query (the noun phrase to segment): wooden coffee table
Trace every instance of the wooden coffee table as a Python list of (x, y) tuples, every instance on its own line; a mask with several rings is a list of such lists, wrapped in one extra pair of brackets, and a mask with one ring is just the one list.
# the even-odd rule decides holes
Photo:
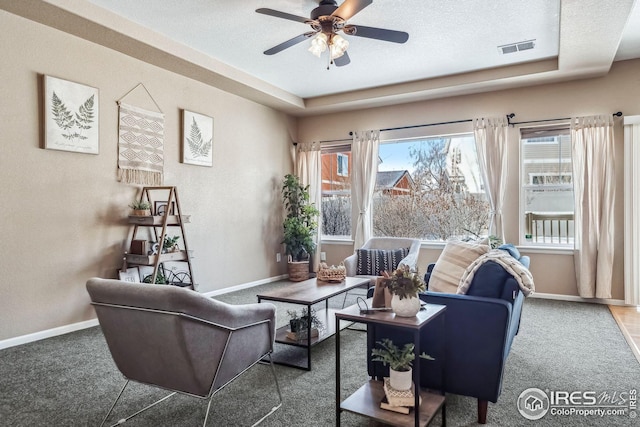
[[(324, 301), (325, 305), (324, 309), (316, 310), (316, 315), (325, 327), (318, 335), (307, 339), (292, 340), (286, 336), (290, 326), (286, 325), (277, 329), (275, 339), (276, 343), (299, 347), (306, 348), (306, 365), (299, 363), (295, 363), (294, 359), (285, 354), (281, 355), (274, 353), (273, 358), (274, 363), (311, 371), (311, 348), (319, 343), (332, 336), (336, 331), (335, 313), (339, 309), (329, 309), (328, 304), (329, 298), (336, 296), (354, 288), (365, 286), (370, 282), (367, 278), (346, 277), (342, 282), (337, 283), (320, 281), (315, 278), (300, 282), (293, 282), (289, 285), (273, 291), (257, 295), (258, 302), (265, 300), (269, 301), (305, 305), (308, 313), (313, 306)], [(308, 324), (307, 337), (311, 336), (311, 325)]]

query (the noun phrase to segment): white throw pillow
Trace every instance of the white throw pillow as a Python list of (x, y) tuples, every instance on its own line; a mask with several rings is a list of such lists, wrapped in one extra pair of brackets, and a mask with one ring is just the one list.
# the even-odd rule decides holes
[(428, 285), (429, 291), (457, 294), (459, 283), (463, 275), (470, 264), (480, 256), (490, 251), (490, 246), (473, 242), (449, 241), (446, 245), (443, 251), (439, 257), (431, 274)]

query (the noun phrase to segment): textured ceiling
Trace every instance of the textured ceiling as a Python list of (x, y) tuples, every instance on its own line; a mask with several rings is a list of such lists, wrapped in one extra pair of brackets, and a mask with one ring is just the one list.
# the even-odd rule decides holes
[[(308, 52), (309, 40), (269, 57), (263, 51), (310, 30), (305, 24), (256, 13), (256, 9), (265, 7), (304, 17), (319, 3), (315, 0), (0, 0), (0, 8), (86, 39), (265, 105), (299, 116), (362, 108), (603, 75), (608, 72), (613, 61), (640, 58), (640, 0), (457, 0), (376, 0), (348, 21), (352, 24), (404, 31), (410, 35), (407, 43), (398, 44), (348, 35), (350, 64), (343, 67), (327, 66), (326, 54), (320, 60)], [(534, 39), (535, 49), (503, 55), (497, 46)]]
[[(256, 8), (266, 7), (307, 18), (318, 2), (313, 0), (245, 0), (241, 1), (183, 0), (176, 1), (156, 0), (89, 0), (93, 3), (136, 22), (302, 98), (306, 98), (466, 72), (558, 56), (560, 0), (528, 1), (498, 0), (488, 1), (388, 0), (375, 1), (351, 19), (349, 23), (403, 31), (409, 33), (409, 40), (404, 45), (354, 36), (343, 36), (351, 43), (348, 52), (352, 62), (348, 66), (327, 68), (327, 53), (319, 60), (308, 51), (310, 39), (272, 56), (263, 55), (263, 51), (310, 30), (306, 24), (255, 13)], [(500, 54), (497, 46), (536, 38), (535, 49), (507, 55)]]

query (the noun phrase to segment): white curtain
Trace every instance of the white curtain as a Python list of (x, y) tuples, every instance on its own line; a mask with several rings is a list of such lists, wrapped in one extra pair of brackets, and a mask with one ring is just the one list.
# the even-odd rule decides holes
[(625, 182), (624, 193), (625, 242), (624, 247), (625, 258), (624, 263), (624, 285), (625, 304), (640, 305), (640, 170), (638, 166), (640, 162), (640, 116), (626, 116), (624, 120), (624, 178)]
[(611, 285), (613, 269), (614, 241), (614, 218), (613, 211), (615, 187), (614, 152), (613, 118), (610, 114), (600, 116), (582, 117), (571, 119), (572, 160), (573, 166), (575, 243), (574, 260), (579, 296), (587, 298), (611, 298)]
[[(319, 141), (310, 143), (297, 143), (295, 153), (295, 174), (299, 179), (301, 184), (305, 186), (309, 184), (310, 202), (321, 212), (321, 154)], [(320, 260), (320, 253), (321, 249), (320, 240), (322, 223), (321, 222), (322, 214), (318, 215), (318, 230), (315, 237), (316, 249), (310, 263), (314, 271), (318, 271)]]
[(503, 216), (502, 211), (503, 207), (507, 173), (507, 137), (508, 123), (506, 117), (501, 118), (479, 118), (473, 120), (474, 133), (480, 171), (488, 201), (491, 209), (489, 235), (496, 235), (504, 240)]
[(371, 206), (376, 180), (378, 161), (379, 138), (380, 132), (379, 130), (362, 131), (354, 132), (351, 150), (352, 156), (352, 235), (354, 242), (354, 248), (361, 248), (364, 243), (371, 237), (373, 228)]

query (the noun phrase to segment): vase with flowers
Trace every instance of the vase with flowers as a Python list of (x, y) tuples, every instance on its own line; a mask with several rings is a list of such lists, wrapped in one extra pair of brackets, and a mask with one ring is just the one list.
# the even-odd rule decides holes
[(411, 317), (416, 315), (420, 309), (420, 300), (417, 294), (426, 290), (426, 286), (424, 282), (417, 271), (412, 271), (408, 265), (400, 265), (395, 271), (390, 274), (385, 272), (385, 284), (392, 295), (391, 303), (391, 307), (396, 315), (402, 317)]

